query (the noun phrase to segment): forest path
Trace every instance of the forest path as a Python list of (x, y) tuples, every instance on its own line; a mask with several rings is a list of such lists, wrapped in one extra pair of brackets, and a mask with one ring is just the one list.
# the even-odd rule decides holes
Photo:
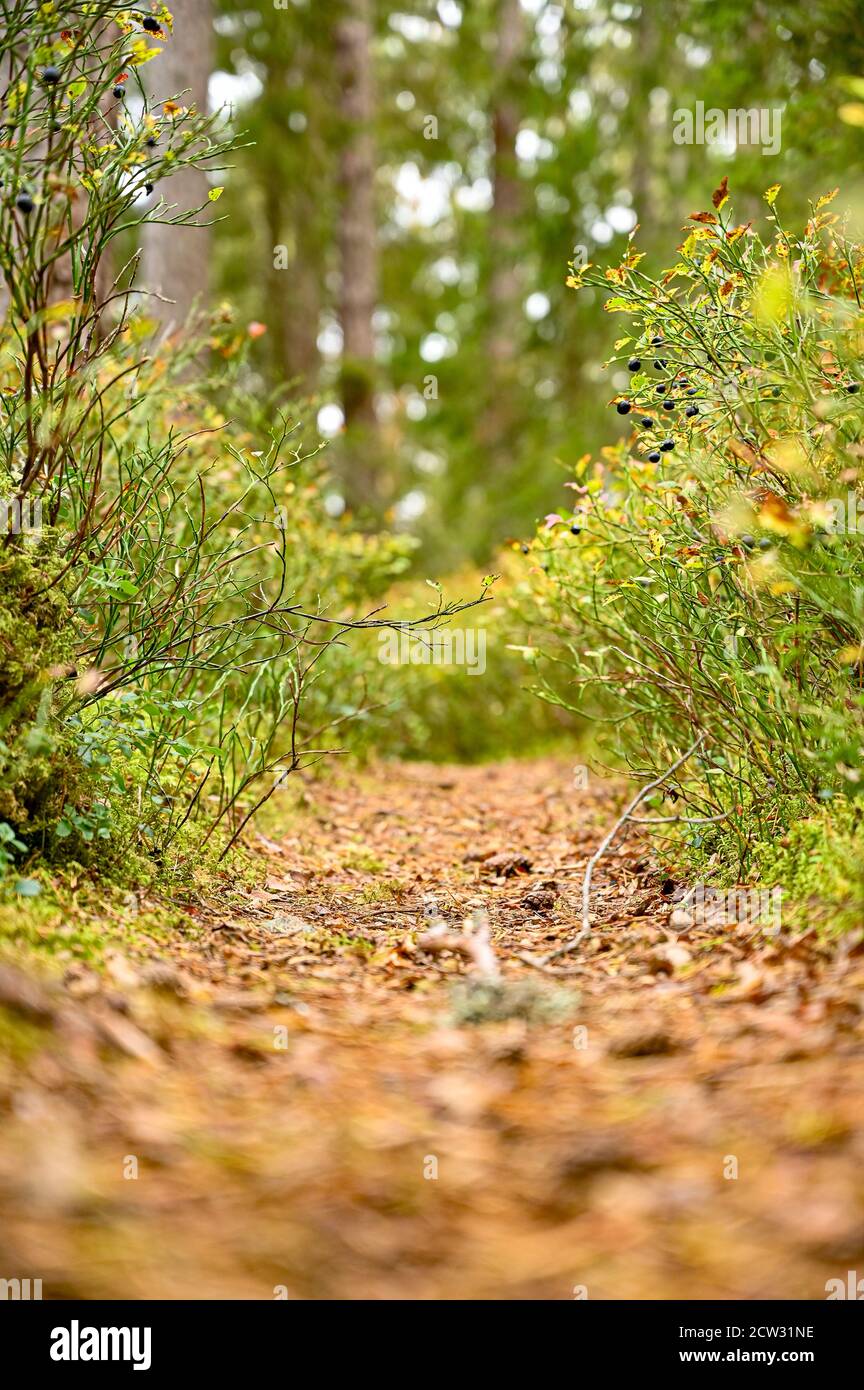
[[(7, 1011), (26, 1017), (27, 1046), (0, 1067), (0, 1275), (42, 1277), (46, 1297), (189, 1297), (436, 1298), (599, 1298), (823, 1298), (826, 1280), (864, 1269), (864, 1104), (861, 1091), (863, 962), (860, 941), (830, 950), (811, 936), (766, 940), (750, 926), (667, 928), (674, 887), (651, 872), (644, 845), (627, 839), (598, 868), (592, 933), (558, 982), (526, 965), (578, 930), (578, 892), (585, 860), (615, 817), (620, 791), (596, 781), (580, 790), (570, 765), (543, 760), (472, 768), (400, 764), (308, 783), (302, 807), (272, 812), (268, 885), (228, 911), (217, 902), (198, 908), (193, 930), (136, 941), (110, 960), (107, 979), (73, 964), (63, 985), (38, 985), (6, 968), (0, 990)], [(474, 909), (486, 910), (505, 985), (501, 998), (465, 991), (473, 967), (458, 951), (424, 950), (423, 898), (431, 893), (454, 934)], [(479, 1008), (487, 1021), (463, 1021)]]

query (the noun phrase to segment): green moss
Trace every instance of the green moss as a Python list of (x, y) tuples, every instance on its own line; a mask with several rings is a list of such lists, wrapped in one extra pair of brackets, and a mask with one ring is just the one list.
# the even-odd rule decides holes
[[(745, 879), (755, 887), (782, 890), (782, 921), (784, 929), (801, 930), (815, 925), (831, 935), (859, 926), (864, 919), (864, 806), (858, 801), (834, 801), (814, 813), (813, 803), (800, 799), (796, 819), (786, 803), (776, 809), (776, 833), (771, 833), (771, 809), (760, 808), (758, 823), (755, 810), (742, 807), (735, 832), (714, 827), (697, 845), (682, 838), (661, 857), (670, 872), (680, 872), (682, 859), (687, 863), (686, 873), (695, 880), (701, 877), (719, 887), (729, 886)], [(741, 835), (747, 844), (746, 864), (740, 864)]]
[(50, 1030), (45, 1026), (23, 1018), (17, 1013), (0, 1006), (0, 1058), (6, 1059), (15, 1067), (23, 1066), (35, 1053), (41, 1050), (52, 1037)]
[(554, 983), (544, 983), (529, 979), (490, 981), (469, 979), (460, 981), (453, 987), (451, 1002), (453, 1022), (458, 1026), (503, 1022), (512, 1019), (521, 1019), (531, 1023), (563, 1022), (574, 1013), (579, 1001), (578, 993)]
[(342, 865), (345, 869), (354, 870), (370, 873), (381, 873), (385, 868), (384, 862), (370, 850), (362, 846), (353, 846), (348, 849), (342, 858)]
[(778, 886), (784, 890), (784, 926), (817, 925), (834, 934), (860, 925), (864, 918), (864, 810), (858, 802), (839, 805), (793, 823), (783, 837), (756, 843), (753, 848), (753, 859), (759, 870), (760, 881), (767, 887)]
[(87, 877), (80, 866), (74, 866), (48, 880), (43, 873), (43, 893), (39, 898), (17, 899), (7, 890), (0, 902), (0, 948), (10, 953), (59, 962), (79, 961), (100, 969), (107, 949), (119, 949), (126, 953), (151, 953), (154, 947), (167, 945), (179, 935), (193, 939), (200, 930), (181, 908), (157, 901), (142, 909), (133, 895), (113, 885)]

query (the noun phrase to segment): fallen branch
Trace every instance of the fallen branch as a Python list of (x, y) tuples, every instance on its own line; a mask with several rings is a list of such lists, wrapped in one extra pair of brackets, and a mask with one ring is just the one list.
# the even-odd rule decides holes
[(473, 963), (481, 977), (487, 981), (497, 981), (500, 977), (500, 970), (491, 943), (488, 915), (483, 911), (476, 911), (463, 925), (462, 932), (458, 934), (449, 930), (444, 922), (439, 920), (426, 932), (417, 939), (418, 947), (427, 952), (451, 951), (465, 956)]
[(645, 797), (673, 775), (692, 755), (704, 740), (705, 735), (701, 733), (688, 750), (673, 762), (662, 774), (645, 785), (627, 806), (622, 814), (601, 842), (598, 848), (588, 861), (583, 881), (582, 904), (582, 927), (578, 935), (570, 942), (545, 957), (542, 963), (546, 965), (577, 948), (590, 932), (590, 893), (593, 870), (611, 843), (618, 831), (630, 818), (632, 813)]

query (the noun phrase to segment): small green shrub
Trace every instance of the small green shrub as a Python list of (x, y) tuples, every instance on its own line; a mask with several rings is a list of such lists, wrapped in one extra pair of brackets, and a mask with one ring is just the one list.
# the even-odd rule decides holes
[(57, 690), (68, 684), (74, 669), (77, 627), (74, 611), (63, 586), (55, 582), (64, 564), (58, 535), (47, 530), (24, 546), (0, 548), (0, 817), (21, 833), (41, 830), (55, 820), (66, 798), (79, 781), (79, 771), (66, 736), (53, 719)]
[(611, 365), (628, 380), (610, 403), (636, 427), (597, 461), (581, 460), (570, 483), (572, 505), (549, 517), (532, 545), (533, 572), (526, 590), (545, 657), (538, 663), (539, 693), (602, 726), (607, 759), (647, 782), (698, 740), (696, 751), (673, 780), (667, 812), (683, 817), (679, 833), (696, 860), (709, 855), (734, 873), (759, 871), (760, 852), (799, 819), (855, 802), (864, 788), (864, 588), (861, 359), (864, 336), (862, 248), (848, 243), (821, 198), (802, 235), (787, 232), (776, 214), (777, 187), (765, 194), (773, 229), (765, 238), (730, 219), (725, 180), (714, 196), (714, 211), (695, 215), (674, 264), (656, 280), (645, 274), (633, 244), (621, 265), (601, 272), (590, 266), (571, 275), (571, 283), (600, 285), (612, 293), (605, 308), (633, 319), (634, 328), (617, 340)]
[[(0, 334), (0, 500), (4, 520), (0, 544), (0, 818), (30, 851), (118, 874), (141, 871), (142, 856), (176, 878), (184, 865), (221, 862), (277, 781), (332, 748), (326, 730), (362, 713), (364, 697), (339, 698), (341, 685), (363, 684), (343, 642), (356, 627), (377, 626), (376, 600), (408, 564), (409, 542), (385, 536), (369, 538), (327, 520), (321, 494), (323, 475), (295, 420), (260, 403), (244, 362), (249, 339), (226, 308), (167, 342), (158, 338), (133, 294), (135, 255), (125, 269), (114, 263), (108, 289), (99, 267), (119, 244), (133, 245), (146, 221), (192, 224), (208, 207), (172, 216), (165, 200), (145, 204), (143, 196), (188, 164), (215, 173), (231, 148), (220, 121), (176, 100), (153, 104), (138, 71), (158, 50), (149, 46), (154, 27), (173, 27), (166, 8), (145, 17), (110, 0), (75, 0), (62, 9), (9, 0), (0, 42), (4, 139), (0, 148), (0, 267), (7, 310)], [(442, 601), (422, 622), (435, 624), (457, 610)], [(118, 80), (142, 101), (117, 103)]]

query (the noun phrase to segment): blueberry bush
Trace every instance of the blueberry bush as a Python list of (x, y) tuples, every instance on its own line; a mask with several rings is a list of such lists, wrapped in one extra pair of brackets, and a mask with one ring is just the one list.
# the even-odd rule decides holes
[[(0, 175), (0, 268), (4, 315), (0, 337), (0, 506), (5, 524), (0, 535), (0, 806), (4, 865), (36, 856), (183, 875), (207, 856), (220, 861), (277, 783), (334, 746), (327, 730), (363, 713), (364, 694), (343, 692), (357, 683), (344, 640), (350, 632), (388, 621), (375, 613), (382, 590), (407, 567), (410, 541), (357, 535), (325, 513), (318, 445), (297, 414), (259, 397), (245, 361), (250, 335), (223, 306), (172, 338), (161, 337), (135, 284), (140, 228), (153, 219), (182, 226), (209, 218), (222, 190), (215, 180), (232, 147), (219, 118), (172, 99), (153, 104), (139, 74), (174, 21), (164, 7), (143, 14), (107, 0), (35, 7), (16, 0), (4, 7)], [(174, 214), (161, 186), (189, 163), (212, 176), (208, 201), (194, 213)], [(440, 596), (420, 625), (434, 626), (459, 609)]]
[(735, 222), (725, 179), (706, 210), (692, 215), (673, 263), (657, 277), (647, 275), (633, 235), (624, 259), (616, 266), (571, 268), (571, 287), (594, 286), (606, 293), (605, 309), (628, 322), (607, 365), (630, 382), (608, 402), (629, 431), (598, 458), (582, 457), (567, 483), (568, 506), (548, 516), (532, 544), (528, 599), (539, 691), (592, 721), (608, 762), (648, 781), (694, 744), (697, 748), (669, 784), (665, 809), (689, 857), (734, 874), (759, 872), (766, 845), (781, 843), (794, 824), (837, 814), (847, 839), (859, 833), (864, 781), (864, 589), (861, 380), (863, 249), (847, 240), (826, 194), (817, 201), (803, 231), (784, 227), (779, 186), (765, 192), (766, 230)]

